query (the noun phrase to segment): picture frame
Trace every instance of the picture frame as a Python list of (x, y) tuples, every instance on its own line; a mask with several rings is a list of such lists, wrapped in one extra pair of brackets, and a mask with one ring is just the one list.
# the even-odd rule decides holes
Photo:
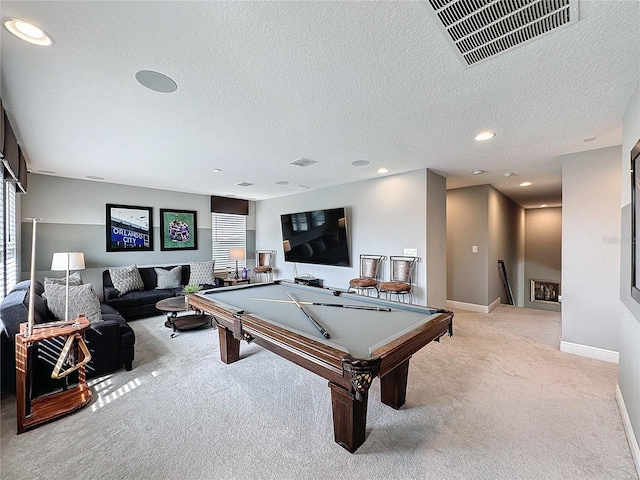
[(173, 209), (160, 209), (160, 224), (161, 246), (161, 251), (186, 250), (197, 250), (197, 211)]
[(638, 242), (637, 237), (640, 232), (640, 139), (632, 149), (630, 153), (631, 161), (631, 211), (632, 209), (631, 227), (631, 297), (640, 304), (640, 242)]
[(549, 304), (560, 304), (561, 295), (560, 282), (551, 280), (537, 280), (531, 279), (531, 292), (530, 301), (533, 302)]
[(113, 204), (106, 204), (106, 252), (113, 252), (136, 251), (153, 251), (153, 220), (152, 207), (137, 206)]

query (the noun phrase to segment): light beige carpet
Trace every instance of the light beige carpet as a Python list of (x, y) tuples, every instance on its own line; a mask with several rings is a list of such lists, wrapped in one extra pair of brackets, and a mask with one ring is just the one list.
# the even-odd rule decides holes
[(310, 479), (638, 479), (616, 404), (617, 365), (558, 352), (561, 317), (556, 313), (501, 306), (489, 315), (456, 311), (453, 337), (426, 346), (411, 359), (407, 403), (398, 412), (379, 403), (379, 384), (376, 379), (370, 393), (366, 442), (352, 455), (333, 442), (330, 393), (326, 381), (255, 345), (241, 344), (242, 360), (229, 366), (220, 362), (215, 329), (188, 331), (172, 339), (162, 316), (130, 322), (138, 337), (133, 372), (120, 371), (94, 384), (94, 398), (82, 411), (20, 435), (15, 434), (15, 397), (2, 396), (0, 477), (8, 479)]

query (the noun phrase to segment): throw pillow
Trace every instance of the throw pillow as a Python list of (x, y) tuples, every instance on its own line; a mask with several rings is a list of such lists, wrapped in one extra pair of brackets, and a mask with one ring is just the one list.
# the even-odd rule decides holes
[(201, 285), (206, 284), (211, 285), (215, 285), (214, 266), (215, 262), (213, 259), (212, 261), (202, 262), (190, 262), (190, 271), (189, 284), (197, 284)]
[(131, 291), (140, 290), (144, 290), (144, 283), (136, 265), (120, 267), (113, 267), (109, 268), (109, 271), (114, 288), (119, 292), (119, 295), (123, 295)]
[[(69, 286), (75, 286), (82, 285), (83, 283), (80, 273), (76, 271), (76, 272), (69, 274)], [(44, 282), (45, 284), (49, 283), (53, 283), (67, 286), (66, 285), (66, 277), (60, 278), (45, 277)]]
[[(83, 313), (91, 322), (102, 321), (99, 299), (91, 283), (82, 285), (69, 287), (69, 302), (68, 311), (69, 319), (74, 319)], [(47, 305), (49, 309), (58, 320), (65, 320), (66, 286), (54, 283), (45, 283), (45, 291), (47, 298)]]
[(154, 267), (157, 277), (157, 285), (156, 289), (164, 289), (179, 288), (181, 285), (182, 269), (180, 265), (170, 270)]

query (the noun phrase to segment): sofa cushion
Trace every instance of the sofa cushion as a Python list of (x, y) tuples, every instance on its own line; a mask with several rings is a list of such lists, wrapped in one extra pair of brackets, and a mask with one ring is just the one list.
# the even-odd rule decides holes
[(136, 265), (120, 267), (115, 267), (109, 268), (109, 271), (113, 285), (121, 296), (129, 292), (139, 290), (143, 290), (145, 287), (141, 276)]
[(174, 289), (157, 289), (153, 290), (135, 291), (115, 299), (112, 299), (109, 303), (109, 305), (116, 309), (118, 312), (122, 314), (121, 309), (142, 305), (150, 304), (153, 305), (159, 301), (176, 295)]
[[(19, 325), (28, 321), (29, 290), (19, 290), (10, 292), (4, 299), (0, 308), (0, 317), (3, 327), (11, 341), (19, 331)], [(34, 295), (34, 323), (44, 323), (55, 320), (48, 310), (47, 304), (44, 299), (38, 295)]]
[[(11, 290), (11, 292), (23, 290), (28, 290), (31, 285), (31, 280), (23, 280), (15, 285)], [(41, 295), (44, 291), (44, 286), (40, 281), (34, 281), (35, 289), (35, 295)]]
[(207, 284), (211, 285), (215, 284), (214, 268), (215, 262), (213, 259), (212, 261), (198, 262), (189, 262), (190, 270), (189, 284)]
[[(84, 314), (91, 322), (96, 322), (102, 319), (99, 299), (91, 283), (86, 285), (74, 286), (69, 286), (69, 302), (68, 309), (69, 319), (77, 318), (80, 314)], [(57, 284), (47, 283), (45, 286), (45, 293), (47, 297), (47, 305), (49, 309), (57, 319), (65, 320), (66, 290), (66, 286)]]
[(157, 285), (156, 289), (179, 288), (181, 285), (182, 269), (180, 265), (170, 270), (167, 270), (163, 268), (154, 268), (157, 276)]
[[(82, 285), (83, 283), (81, 276), (79, 272), (74, 272), (69, 275), (69, 286), (75, 286)], [(61, 278), (57, 278), (45, 277), (44, 280), (45, 285), (48, 283), (53, 283), (66, 286), (66, 277)]]

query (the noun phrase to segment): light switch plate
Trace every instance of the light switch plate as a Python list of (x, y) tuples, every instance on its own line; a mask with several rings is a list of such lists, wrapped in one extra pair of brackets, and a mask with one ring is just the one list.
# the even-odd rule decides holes
[(411, 248), (405, 248), (404, 251), (404, 255), (407, 256), (417, 256), (417, 249)]

